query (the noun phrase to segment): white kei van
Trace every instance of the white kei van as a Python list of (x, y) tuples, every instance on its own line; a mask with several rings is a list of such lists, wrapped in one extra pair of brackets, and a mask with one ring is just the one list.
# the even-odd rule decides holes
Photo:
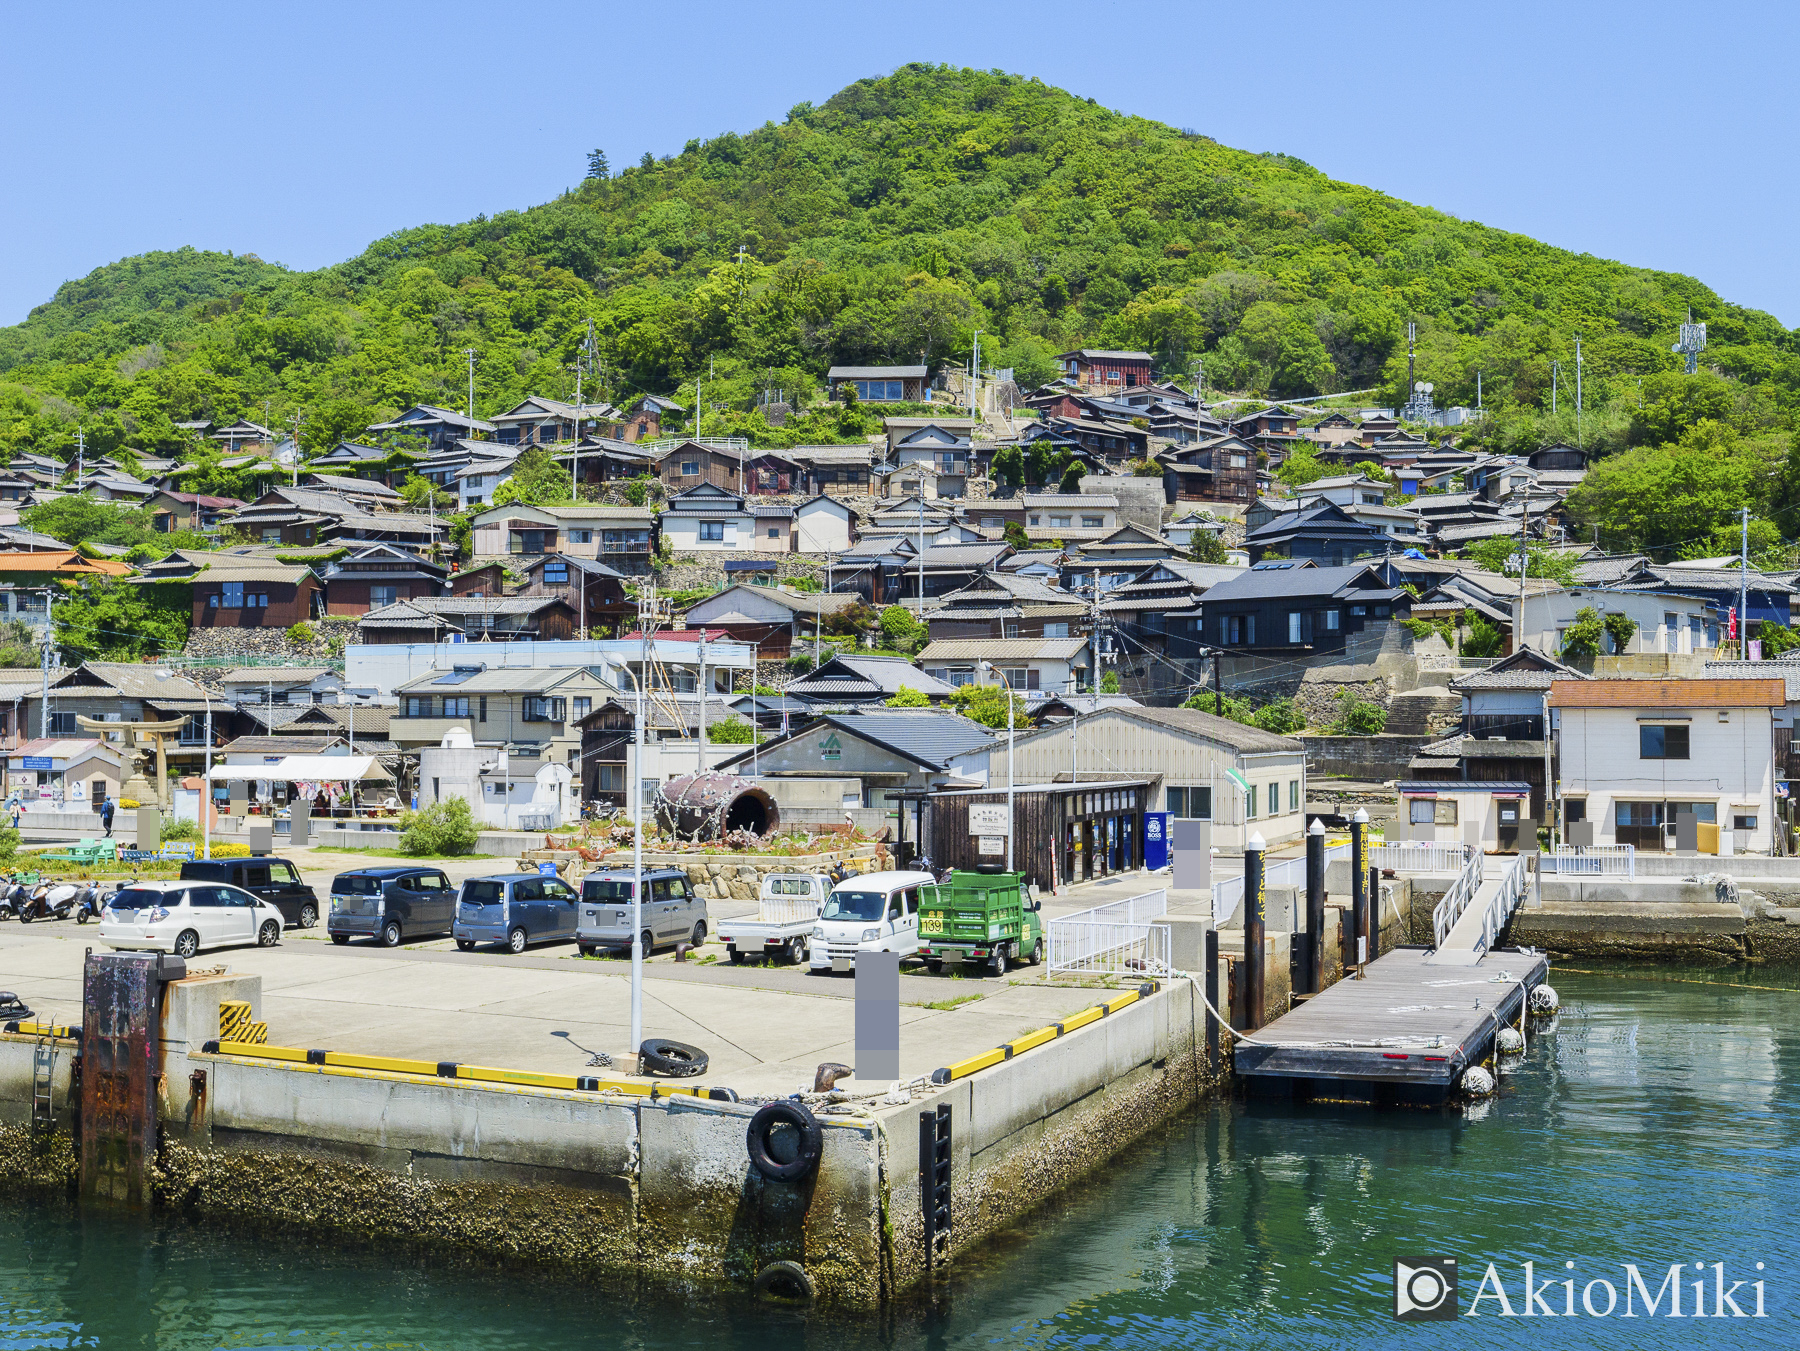
[(836, 886), (822, 908), (811, 935), (809, 969), (813, 974), (853, 972), (857, 950), (895, 951), (906, 957), (918, 951), (918, 911), (920, 887), (936, 883), (933, 874), (920, 871), (898, 871), (868, 874), (847, 878)]

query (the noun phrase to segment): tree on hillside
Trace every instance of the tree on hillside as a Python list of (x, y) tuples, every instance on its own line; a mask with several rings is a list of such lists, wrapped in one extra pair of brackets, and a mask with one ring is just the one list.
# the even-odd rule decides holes
[(510, 478), (498, 487), (491, 496), (490, 505), (497, 506), (519, 503), (541, 506), (565, 505), (571, 501), (571, 484), (570, 473), (555, 463), (546, 449), (534, 447), (520, 455), (513, 465)]
[(193, 589), (189, 583), (173, 582), (140, 585), (110, 577), (84, 582), (80, 587), (66, 586), (53, 608), (57, 645), (74, 663), (85, 660), (134, 661), (179, 652), (186, 642), (191, 623)]
[(603, 150), (595, 148), (587, 153), (587, 178), (604, 180), (609, 177), (609, 168), (607, 158)]
[(1194, 562), (1222, 565), (1229, 562), (1228, 551), (1217, 534), (1211, 531), (1195, 528), (1190, 535), (1189, 558)]
[(1276, 478), (1291, 487), (1302, 487), (1328, 475), (1328, 469), (1312, 452), (1298, 449), (1289, 453), (1275, 471)]
[[(1518, 539), (1509, 537), (1495, 537), (1474, 542), (1463, 548), (1464, 556), (1478, 563), (1483, 570), (1502, 575), (1517, 575)], [(1534, 540), (1527, 545), (1527, 576), (1548, 578), (1564, 585), (1570, 584), (1574, 577), (1575, 560), (1572, 554), (1552, 549)]]
[(1685, 429), (1677, 443), (1634, 448), (1595, 463), (1565, 501), (1579, 538), (1588, 538), (1597, 526), (1601, 544), (1611, 551), (1674, 549), (1697, 538), (1728, 530), (1745, 504), (1760, 514), (1790, 450), (1789, 438), (1778, 434), (1746, 438), (1724, 422), (1704, 418)]

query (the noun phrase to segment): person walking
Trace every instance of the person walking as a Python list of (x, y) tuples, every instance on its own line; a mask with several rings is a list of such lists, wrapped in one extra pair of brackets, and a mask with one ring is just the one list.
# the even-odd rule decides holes
[(103, 801), (100, 813), (104, 829), (104, 836), (111, 838), (115, 811), (115, 805), (109, 793)]
[(22, 809), (22, 804), (16, 796), (9, 804), (12, 820), (12, 826), (16, 831), (19, 827)]

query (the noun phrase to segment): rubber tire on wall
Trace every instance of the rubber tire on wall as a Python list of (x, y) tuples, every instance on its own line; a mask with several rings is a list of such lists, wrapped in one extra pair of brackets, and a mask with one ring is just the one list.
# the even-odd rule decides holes
[[(816, 1297), (816, 1287), (810, 1276), (800, 1264), (786, 1260), (779, 1260), (764, 1266), (754, 1278), (754, 1291), (759, 1297), (791, 1302), (798, 1300), (810, 1300)], [(775, 1287), (779, 1284), (790, 1284), (798, 1288), (801, 1293), (797, 1297), (779, 1293)]]
[(667, 1038), (653, 1038), (642, 1042), (639, 1054), (647, 1073), (675, 1077), (692, 1077), (705, 1073), (709, 1063), (709, 1055), (699, 1048)]
[[(765, 1177), (775, 1181), (793, 1182), (804, 1178), (816, 1169), (822, 1152), (822, 1130), (816, 1119), (804, 1104), (787, 1099), (763, 1105), (751, 1119), (747, 1132), (747, 1149), (752, 1166)], [(789, 1124), (800, 1133), (800, 1146), (796, 1157), (789, 1163), (778, 1162), (768, 1151), (768, 1136), (777, 1124)]]

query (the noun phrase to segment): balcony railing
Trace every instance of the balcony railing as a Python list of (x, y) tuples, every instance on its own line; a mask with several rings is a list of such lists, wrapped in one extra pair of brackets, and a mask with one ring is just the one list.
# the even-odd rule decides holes
[(1541, 716), (1519, 715), (1467, 715), (1463, 720), (1464, 734), (1479, 739), (1494, 739), (1540, 741), (1544, 739), (1544, 724)]

